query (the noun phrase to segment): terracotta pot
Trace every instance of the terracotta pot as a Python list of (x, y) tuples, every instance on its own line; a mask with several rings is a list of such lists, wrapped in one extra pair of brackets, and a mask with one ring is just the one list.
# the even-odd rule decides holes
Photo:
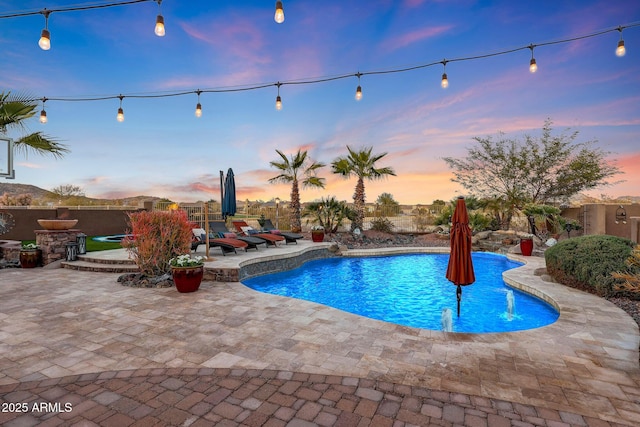
[(19, 256), (20, 264), (22, 268), (34, 268), (41, 264), (41, 253), (42, 253), (40, 249), (35, 249), (33, 250), (21, 250)]
[(179, 292), (184, 293), (194, 292), (198, 290), (202, 280), (204, 272), (204, 266), (196, 266), (194, 267), (172, 267), (172, 272), (173, 280), (176, 286), (176, 288)]
[(312, 241), (315, 242), (323, 242), (325, 233), (322, 231), (315, 230), (311, 232)]
[(520, 240), (520, 246), (521, 252), (523, 256), (530, 256), (532, 255), (533, 247), (533, 239), (529, 238), (524, 238)]

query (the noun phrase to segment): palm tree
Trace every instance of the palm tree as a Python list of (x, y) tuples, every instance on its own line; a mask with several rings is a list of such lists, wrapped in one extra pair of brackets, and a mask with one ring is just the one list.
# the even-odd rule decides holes
[(346, 178), (348, 178), (354, 175), (358, 178), (353, 198), (354, 200), (354, 209), (356, 212), (356, 217), (351, 226), (352, 231), (357, 228), (362, 230), (364, 221), (365, 209), (365, 189), (364, 180), (375, 180), (384, 178), (390, 175), (396, 175), (393, 169), (389, 167), (385, 167), (377, 168), (375, 164), (382, 158), (388, 154), (386, 153), (372, 155), (372, 147), (362, 149), (356, 152), (347, 146), (349, 154), (345, 157), (340, 157), (332, 162), (332, 169), (333, 173), (339, 174)]
[[(37, 103), (34, 99), (21, 95), (13, 95), (9, 92), (0, 92), (0, 134), (5, 134), (10, 130), (26, 131), (25, 121), (36, 114)], [(14, 140), (14, 146), (18, 152), (22, 152), (26, 154), (32, 152), (43, 155), (50, 154), (57, 158), (61, 158), (69, 151), (65, 146), (54, 139), (40, 132), (35, 132), (20, 137)]]
[(291, 183), (291, 199), (289, 209), (291, 231), (297, 232), (301, 232), (301, 209), (299, 187), (300, 179), (303, 187), (311, 187), (324, 188), (325, 184), (325, 179), (316, 176), (316, 171), (320, 168), (325, 167), (324, 163), (312, 161), (308, 156), (307, 150), (303, 151), (299, 149), (297, 153), (288, 157), (279, 150), (276, 150), (281, 159), (276, 161), (271, 161), (270, 165), (278, 169), (281, 173), (277, 176), (269, 179), (270, 184), (280, 182), (287, 183)]

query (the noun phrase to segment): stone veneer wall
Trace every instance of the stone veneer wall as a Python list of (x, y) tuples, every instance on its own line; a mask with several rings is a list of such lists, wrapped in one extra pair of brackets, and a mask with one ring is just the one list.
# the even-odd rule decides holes
[(77, 229), (71, 229), (69, 230), (35, 230), (36, 238), (36, 243), (42, 251), (42, 260), (43, 266), (65, 258), (66, 254), (66, 243), (75, 243), (77, 236), (81, 231)]
[(250, 261), (246, 264), (240, 266), (238, 281), (260, 275), (279, 272), (296, 268), (308, 261), (337, 256), (337, 255), (329, 251), (327, 247), (315, 249), (309, 249), (300, 254), (295, 254), (285, 257), (276, 257), (264, 260), (257, 259)]

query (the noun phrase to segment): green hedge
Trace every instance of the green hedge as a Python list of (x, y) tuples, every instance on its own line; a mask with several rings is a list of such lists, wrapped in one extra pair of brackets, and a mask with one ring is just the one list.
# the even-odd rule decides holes
[(548, 273), (557, 281), (566, 285), (584, 290), (605, 297), (615, 295), (614, 285), (617, 280), (612, 277), (611, 273), (617, 271), (627, 271), (625, 261), (629, 258), (635, 245), (631, 240), (613, 236), (601, 235), (590, 235), (567, 239), (546, 250), (545, 257)]

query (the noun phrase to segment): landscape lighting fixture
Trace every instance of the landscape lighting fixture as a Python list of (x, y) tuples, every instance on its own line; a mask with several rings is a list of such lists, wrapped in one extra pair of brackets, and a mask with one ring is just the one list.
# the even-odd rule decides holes
[(196, 91), (198, 97), (198, 101), (196, 106), (195, 115), (198, 119), (199, 118), (202, 116), (202, 107), (200, 101), (200, 97), (201, 91), (199, 90)]
[(157, 0), (158, 6), (159, 11), (156, 19), (155, 30), (155, 34), (160, 37), (166, 36), (165, 35), (165, 30), (164, 19), (161, 13), (161, 4), (162, 0)]
[(536, 60), (535, 60), (533, 51), (535, 46), (534, 45), (530, 45), (529, 47), (531, 50), (532, 57), (530, 61), (529, 71), (532, 73), (534, 73), (536, 72), (538, 67), (537, 66)]
[(284, 14), (283, 5), (281, 0), (277, 0), (276, 2), (275, 9), (275, 13), (274, 18), (275, 22), (279, 24), (283, 23), (285, 19)]
[(448, 78), (446, 72), (446, 65), (447, 61), (445, 59), (443, 62), (442, 60), (443, 68), (443, 75), (442, 73), (441, 87), (445, 89), (449, 86)]
[(47, 99), (46, 97), (44, 98), (42, 98), (42, 109), (40, 113), (40, 117), (39, 119), (40, 123), (45, 124), (46, 124), (48, 120), (47, 118), (47, 114), (45, 110), (44, 105)]
[(124, 97), (125, 96), (119, 95), (118, 97), (120, 100), (120, 105), (117, 112), (117, 121), (119, 122), (123, 122), (124, 120), (124, 114), (122, 106), (122, 101)]
[(276, 99), (275, 107), (277, 111), (280, 111), (282, 108), (282, 102), (281, 98), (279, 94), (279, 89), (281, 85), (281, 83), (279, 82), (277, 83), (278, 93)]
[(356, 75), (358, 78), (358, 85), (356, 91), (355, 97), (356, 101), (360, 101), (362, 98), (362, 89), (360, 83), (360, 78), (362, 74), (361, 73), (357, 73)]
[(622, 27), (619, 27), (618, 30), (620, 33), (620, 39), (617, 46), (616, 51), (616, 56), (621, 57), (625, 55), (626, 51), (624, 42), (622, 34)]
[(48, 29), (48, 19), (51, 12), (45, 8), (41, 13), (45, 16), (45, 27), (41, 33), (41, 37), (38, 43), (42, 50), (49, 50), (51, 46), (50, 41), (50, 33)]

